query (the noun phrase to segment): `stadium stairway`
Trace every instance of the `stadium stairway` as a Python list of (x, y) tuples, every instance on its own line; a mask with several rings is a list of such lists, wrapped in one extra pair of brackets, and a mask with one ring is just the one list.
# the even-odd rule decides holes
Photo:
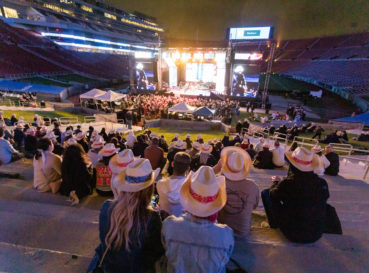
[[(23, 160), (4, 166), (0, 166), (0, 172), (20, 173), (25, 179), (0, 179), (0, 272), (51, 272), (55, 273), (64, 272), (72, 273), (85, 271), (93, 255), (94, 250), (98, 243), (98, 218), (99, 210), (104, 199), (94, 194), (83, 200), (81, 204), (76, 207), (71, 207), (66, 197), (47, 193), (39, 193), (32, 189), (32, 181), (33, 173), (31, 160)], [(342, 224), (344, 236), (326, 234), (316, 243), (304, 245), (288, 242), (278, 230), (262, 227), (261, 223), (266, 220), (261, 200), (258, 207), (253, 214), (251, 237), (246, 241), (236, 243), (233, 258), (246, 270), (250, 273), (287, 272), (368, 272), (369, 264), (369, 203), (368, 199), (369, 191), (369, 185), (361, 181), (355, 180), (350, 180), (340, 177), (325, 177), (329, 185), (331, 197), (328, 202), (336, 208)], [(274, 175), (286, 176), (286, 169), (274, 170), (264, 170), (252, 169), (249, 176), (262, 190), (271, 186), (270, 177)]]

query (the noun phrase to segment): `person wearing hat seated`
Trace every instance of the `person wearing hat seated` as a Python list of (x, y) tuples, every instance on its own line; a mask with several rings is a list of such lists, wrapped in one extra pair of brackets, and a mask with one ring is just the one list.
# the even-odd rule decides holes
[(261, 151), (262, 151), (265, 140), (263, 137), (260, 137), (258, 142), (255, 146), (255, 150), (257, 153)]
[(93, 170), (92, 165), (83, 149), (81, 145), (77, 143), (75, 139), (71, 138), (67, 143), (66, 141), (67, 146), (64, 153), (63, 158), (61, 169), (62, 173), (62, 181), (60, 189), (60, 193), (70, 197), (72, 201), (72, 205), (78, 204), (81, 199), (88, 195), (92, 194), (95, 183)]
[(105, 201), (100, 211), (99, 224), (100, 243), (95, 251), (95, 255), (89, 266), (87, 272), (95, 272), (98, 270), (102, 272), (123, 272), (127, 273), (146, 272), (155, 272), (155, 263), (164, 254), (164, 250), (161, 240), (161, 231), (162, 223), (159, 213), (155, 211), (149, 206), (154, 192), (154, 182), (161, 169), (152, 170), (149, 160), (141, 158), (136, 160), (128, 165), (124, 170), (114, 177), (114, 181), (118, 194), (117, 199), (113, 201), (109, 200)]
[(52, 153), (56, 154), (57, 155), (62, 156), (63, 152), (64, 152), (64, 148), (61, 146), (57, 140), (57, 136), (55, 135), (53, 131), (49, 131), (43, 138), (45, 138), (50, 139), (53, 144), (54, 149), (53, 149)]
[(186, 139), (184, 140), (186, 143), (187, 150), (190, 150), (192, 147), (192, 143), (191, 136), (192, 135), (188, 134), (186, 135)]
[(314, 169), (314, 173), (315, 173), (319, 176), (323, 176), (326, 168), (330, 165), (330, 161), (322, 154), (322, 149), (320, 145), (316, 145), (312, 148), (312, 152), (316, 154), (315, 155), (317, 158), (317, 163)]
[(227, 224), (233, 230), (235, 237), (245, 237), (249, 235), (251, 227), (251, 215), (253, 210), (258, 206), (259, 200), (259, 189), (255, 183), (247, 179), (252, 162), (250, 157), (246, 151), (241, 148), (235, 147), (227, 147), (222, 151), (220, 162), (213, 168), (216, 172), (221, 171), (221, 174), (225, 176), (226, 180), (227, 203), (219, 213), (218, 221), (221, 223)]
[(325, 149), (325, 155), (326, 159), (330, 162), (329, 166), (325, 168), (325, 174), (333, 176), (337, 176), (339, 172), (339, 165), (340, 163), (338, 154), (335, 153), (333, 147), (329, 145), (327, 145)]
[(119, 150), (111, 143), (107, 143), (102, 149), (99, 153), (101, 159), (98, 162), (96, 166), (96, 191), (99, 195), (106, 196), (113, 196), (113, 193), (111, 187), (111, 180), (112, 174), (111, 170), (109, 166), (109, 163), (111, 159)]
[(209, 144), (207, 143), (203, 143), (205, 144), (200, 145), (200, 153), (196, 154), (192, 160), (191, 161), (191, 169), (192, 171), (196, 171), (202, 166), (208, 166), (212, 167), (216, 165), (217, 163), (215, 158), (211, 153), (213, 149), (213, 147)]
[(81, 145), (86, 153), (88, 153), (89, 149), (88, 143), (87, 142), (85, 138), (85, 134), (81, 132), (79, 132), (76, 136), (77, 143)]
[(178, 141), (179, 137), (179, 135), (177, 132), (174, 136), (174, 137), (171, 141), (171, 142), (175, 142)]
[(268, 143), (264, 143), (261, 151), (257, 153), (254, 163), (254, 167), (261, 169), (272, 169), (274, 168), (273, 159), (273, 154), (269, 149), (269, 145)]
[(22, 158), (24, 156), (15, 149), (13, 147), (9, 142), (9, 141), (4, 139), (4, 129), (2, 128), (0, 128), (0, 165), (5, 164), (16, 161)]
[(133, 153), (131, 149), (125, 149), (112, 157), (109, 163), (109, 167), (111, 171), (112, 174), (111, 179), (111, 188), (114, 195), (115, 201), (120, 193), (116, 190), (116, 186), (114, 184), (115, 179), (114, 181), (115, 176), (119, 175), (122, 171), (126, 169), (129, 164), (136, 160)]
[(100, 161), (101, 157), (100, 152), (104, 145), (104, 141), (102, 137), (100, 136), (95, 139), (95, 141), (91, 144), (91, 148), (88, 152), (87, 155), (89, 159), (92, 164), (93, 168), (96, 169), (97, 163)]
[(168, 217), (163, 223), (162, 234), (166, 253), (167, 263), (163, 262), (162, 267), (166, 269), (162, 272), (194, 272), (198, 273), (221, 272), (225, 272), (227, 264), (233, 251), (234, 241), (232, 229), (226, 225), (217, 223), (217, 218), (218, 212), (226, 205), (227, 198), (225, 180), (224, 176), (216, 176), (212, 168), (207, 166), (203, 166), (195, 173), (191, 173), (184, 182), (180, 190), (180, 201), (186, 213), (179, 217), (173, 215)]
[(214, 157), (215, 158), (215, 162), (218, 162), (219, 161), (221, 152), (223, 148), (223, 146), (222, 142), (218, 141), (216, 141), (214, 145), (213, 149), (211, 153)]
[(145, 149), (144, 154), (144, 158), (150, 159), (149, 160), (153, 169), (159, 168), (161, 169), (165, 166), (166, 160), (164, 156), (164, 152), (163, 149), (158, 146), (160, 137), (156, 133), (152, 133), (151, 136), (151, 144)]
[(271, 228), (279, 228), (289, 241), (300, 243), (311, 243), (316, 241), (321, 237), (325, 227), (327, 200), (329, 197), (329, 192), (327, 182), (323, 179), (317, 176), (313, 171), (317, 163), (316, 156), (310, 151), (303, 147), (298, 147), (292, 152), (286, 152), (285, 154), (290, 165), (287, 177), (281, 180), (277, 177), (272, 178), (273, 183), (270, 189), (263, 190), (261, 195), (265, 211)]
[(163, 152), (168, 152), (168, 145), (163, 135), (162, 134), (159, 140), (159, 147), (163, 149), (165, 151)]
[(275, 141), (274, 144), (274, 149), (272, 150), (273, 156), (272, 160), (275, 167), (277, 168), (281, 168), (283, 167), (285, 163), (285, 159), (284, 150), (280, 145), (279, 141)]
[(145, 135), (140, 135), (137, 137), (137, 141), (134, 144), (132, 150), (133, 152), (136, 157), (141, 156), (139, 157), (144, 158), (144, 152), (148, 145), (145, 141)]
[(249, 155), (252, 161), (253, 159), (254, 161), (254, 158), (256, 154), (256, 152), (254, 148), (253, 144), (250, 144), (248, 149), (246, 151)]
[(191, 158), (187, 153), (183, 152), (178, 152), (175, 156), (172, 163), (173, 167), (173, 175), (167, 178), (161, 179), (157, 184), (157, 189), (159, 196), (159, 206), (161, 211), (163, 212), (162, 215), (172, 215), (179, 216), (183, 213), (183, 209), (179, 199), (179, 192), (182, 185), (186, 178), (186, 174), (190, 169)]
[(182, 141), (184, 140), (179, 139), (175, 142), (172, 142), (171, 145), (172, 146), (169, 153), (167, 154), (167, 158), (169, 165), (168, 164), (168, 169), (167, 171), (169, 175), (172, 175), (173, 173), (173, 167), (172, 163), (177, 152), (184, 152), (186, 149), (186, 143)]
[(23, 131), (23, 126), (21, 124), (17, 124), (15, 129), (14, 130), (14, 136), (13, 138), (17, 149), (21, 150), (23, 146), (25, 135)]
[(61, 180), (62, 174), (61, 170), (62, 158), (52, 152), (54, 148), (51, 140), (47, 138), (43, 138), (38, 141), (37, 146), (37, 150), (33, 159), (34, 177), (34, 188), (40, 192), (48, 192), (50, 191), (54, 194), (58, 192), (61, 184)]

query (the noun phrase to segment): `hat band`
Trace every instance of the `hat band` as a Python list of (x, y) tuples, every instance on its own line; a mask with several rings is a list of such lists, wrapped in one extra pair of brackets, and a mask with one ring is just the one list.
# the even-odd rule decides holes
[(304, 161), (297, 158), (293, 155), (292, 154), (292, 158), (295, 159), (293, 160), (300, 164), (306, 165), (310, 165), (312, 163), (312, 159), (311, 161)]
[(138, 183), (142, 183), (146, 182), (151, 179), (152, 175), (152, 173), (149, 174), (144, 176), (138, 176), (138, 177), (126, 175), (125, 179), (127, 183), (138, 184)]
[(120, 167), (125, 167), (129, 165), (129, 164), (135, 160), (132, 159), (131, 161), (123, 163), (117, 163), (117, 166)]
[(190, 193), (193, 198), (197, 201), (201, 203), (209, 203), (214, 202), (216, 198), (217, 198), (219, 194), (219, 189), (218, 191), (215, 195), (211, 196), (202, 196), (194, 192), (190, 186)]
[(115, 152), (115, 150), (105, 150), (107, 151), (103, 151), (103, 153), (110, 153), (108, 154)]
[(211, 148), (205, 149), (204, 148), (201, 150), (205, 151), (209, 151), (210, 149)]
[(96, 146), (102, 146), (104, 144), (102, 143), (94, 143), (91, 145)]

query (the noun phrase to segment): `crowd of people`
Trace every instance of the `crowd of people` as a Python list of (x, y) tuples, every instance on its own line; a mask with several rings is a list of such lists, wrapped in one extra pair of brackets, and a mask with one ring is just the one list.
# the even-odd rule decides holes
[[(127, 136), (115, 131), (106, 132), (105, 128), (98, 131), (91, 127), (84, 133), (79, 125), (75, 128), (71, 126), (62, 131), (58, 122), (51, 131), (37, 124), (20, 123), (18, 119), (13, 130), (4, 123), (0, 123), (0, 152), (2, 165), (26, 156), (32, 158), (34, 171), (34, 188), (40, 192), (60, 193), (69, 197), (74, 206), (95, 190), (99, 195), (111, 197), (101, 207), (99, 228), (100, 242), (87, 272), (96, 272), (100, 269), (107, 272), (225, 272), (230, 260), (235, 243), (251, 235), (251, 215), (261, 199), (268, 219), (263, 225), (280, 229), (288, 240), (299, 243), (310, 243), (319, 239), (323, 233), (342, 233), (337, 214), (327, 202), (329, 195), (328, 185), (323, 178), (324, 174), (337, 175), (339, 168), (338, 156), (329, 145), (324, 153), (319, 145), (310, 150), (293, 144), (287, 152), (277, 140), (273, 143), (268, 139), (260, 138), (255, 145), (251, 144), (247, 134), (226, 135), (220, 140), (205, 141), (200, 134), (193, 138), (189, 133), (184, 140), (177, 134), (170, 140), (148, 130), (136, 136), (130, 130)], [(286, 178), (273, 177), (271, 188), (260, 192), (258, 186), (247, 177), (253, 167), (262, 169), (289, 168)]]

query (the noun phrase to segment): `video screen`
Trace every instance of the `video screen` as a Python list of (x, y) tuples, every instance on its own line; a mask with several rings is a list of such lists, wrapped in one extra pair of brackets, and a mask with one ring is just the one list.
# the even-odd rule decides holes
[(187, 63), (186, 66), (186, 81), (191, 82), (216, 82), (216, 77), (217, 73), (216, 69), (216, 65), (212, 63)]
[(256, 64), (235, 64), (233, 67), (233, 74), (232, 91), (231, 96), (249, 97), (256, 97), (259, 83), (260, 65)]
[(148, 90), (156, 90), (156, 82), (154, 74), (154, 63), (152, 62), (136, 62), (136, 89), (139, 90), (143, 91)]

